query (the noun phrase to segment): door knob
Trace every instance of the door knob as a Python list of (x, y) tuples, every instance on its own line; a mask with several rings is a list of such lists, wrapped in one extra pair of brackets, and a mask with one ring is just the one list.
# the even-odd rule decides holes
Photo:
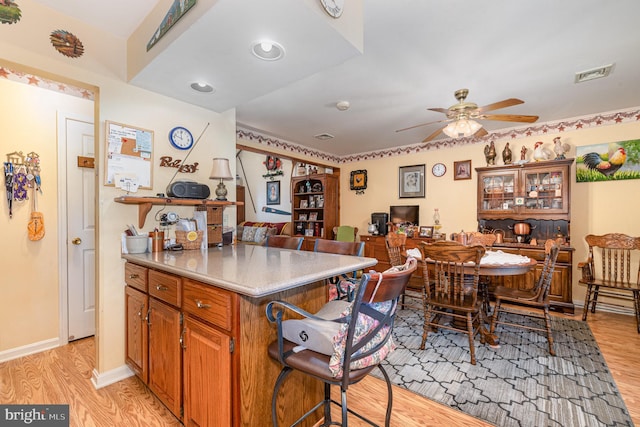
[(77, 237), (72, 240), (72, 244), (76, 245), (80, 245), (82, 242), (82, 240), (78, 237)]

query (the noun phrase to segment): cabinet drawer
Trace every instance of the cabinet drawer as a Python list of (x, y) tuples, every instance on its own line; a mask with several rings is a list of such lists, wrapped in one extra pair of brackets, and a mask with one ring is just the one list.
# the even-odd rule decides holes
[(148, 269), (144, 267), (128, 262), (126, 262), (125, 267), (125, 280), (126, 284), (132, 287), (147, 293), (148, 277)]
[(148, 292), (151, 296), (175, 306), (179, 306), (181, 302), (180, 293), (181, 295), (180, 277), (153, 270), (149, 270), (149, 287)]
[[(544, 250), (522, 249), (518, 252), (522, 255), (534, 259), (538, 261), (543, 262), (545, 258)], [(571, 263), (571, 251), (562, 251), (562, 250), (558, 252), (557, 263)]]
[(187, 279), (184, 279), (183, 288), (183, 303), (182, 307), (183, 311), (191, 314), (231, 332), (233, 322), (235, 302), (236, 297), (233, 293)]

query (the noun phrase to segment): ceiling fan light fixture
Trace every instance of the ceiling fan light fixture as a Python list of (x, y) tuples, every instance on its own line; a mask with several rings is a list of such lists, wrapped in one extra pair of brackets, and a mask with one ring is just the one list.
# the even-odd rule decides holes
[(448, 124), (443, 130), (446, 135), (452, 138), (467, 137), (472, 135), (482, 128), (481, 124), (473, 120), (461, 119)]
[(251, 44), (251, 52), (257, 57), (263, 60), (270, 61), (275, 61), (280, 59), (284, 56), (285, 52), (284, 48), (278, 43), (272, 41), (266, 40), (259, 40), (261, 41), (256, 41)]

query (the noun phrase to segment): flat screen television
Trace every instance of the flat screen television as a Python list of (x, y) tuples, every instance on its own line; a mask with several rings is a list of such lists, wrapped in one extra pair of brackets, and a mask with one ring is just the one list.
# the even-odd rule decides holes
[(390, 222), (396, 225), (400, 224), (404, 224), (419, 225), (419, 205), (405, 205), (403, 206), (390, 206)]

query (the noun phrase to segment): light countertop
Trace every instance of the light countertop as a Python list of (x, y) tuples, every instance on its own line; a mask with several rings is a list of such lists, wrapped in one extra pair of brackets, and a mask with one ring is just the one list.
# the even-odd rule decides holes
[(314, 282), (345, 273), (369, 268), (377, 264), (377, 260), (373, 258), (290, 250), (253, 245), (245, 245), (239, 244), (201, 250), (168, 251), (138, 254), (122, 254), (122, 258), (133, 263), (157, 269), (210, 284), (251, 297), (260, 297)]

